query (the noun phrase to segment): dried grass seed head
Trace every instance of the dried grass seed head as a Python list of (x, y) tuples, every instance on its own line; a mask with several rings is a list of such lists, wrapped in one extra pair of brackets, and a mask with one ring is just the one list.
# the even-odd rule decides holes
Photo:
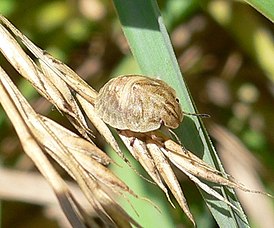
[(123, 130), (127, 129), (136, 132), (147, 132), (159, 129), (164, 124), (166, 127), (174, 129), (178, 127), (183, 118), (183, 113), (174, 89), (164, 82), (158, 79), (155, 79), (140, 75), (123, 75), (125, 76), (120, 76), (109, 81), (101, 88), (95, 102), (95, 110), (99, 116), (103, 119), (104, 122), (115, 128)]

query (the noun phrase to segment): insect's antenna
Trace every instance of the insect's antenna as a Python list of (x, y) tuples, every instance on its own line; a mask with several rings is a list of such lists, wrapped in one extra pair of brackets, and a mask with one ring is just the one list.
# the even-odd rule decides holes
[(210, 118), (210, 115), (208, 114), (201, 114), (193, 113), (183, 112), (183, 114), (187, 115), (198, 116), (196, 117), (206, 118)]
[(175, 132), (170, 129), (167, 130), (174, 136), (177, 141), (179, 145), (182, 145), (182, 143), (179, 138), (176, 134)]

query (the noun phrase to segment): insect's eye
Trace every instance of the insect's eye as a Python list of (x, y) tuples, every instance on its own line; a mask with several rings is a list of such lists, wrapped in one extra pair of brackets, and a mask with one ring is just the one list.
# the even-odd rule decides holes
[(160, 123), (161, 125), (165, 125), (164, 119), (163, 121), (161, 118)]
[(175, 98), (175, 100), (178, 104), (179, 102), (179, 98)]

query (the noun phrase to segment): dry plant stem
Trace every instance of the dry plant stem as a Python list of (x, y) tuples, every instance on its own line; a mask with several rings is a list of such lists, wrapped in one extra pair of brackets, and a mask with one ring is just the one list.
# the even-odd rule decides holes
[[(58, 109), (68, 114), (79, 122), (72, 121), (72, 123), (84, 137), (88, 138), (86, 132), (88, 132), (87, 126), (82, 114), (70, 91), (66, 84), (67, 84), (83, 97), (93, 103), (94, 97), (97, 93), (84, 82), (81, 78), (65, 65), (51, 57), (33, 44), (4, 18), (0, 16), (1, 20), (12, 30), (39, 60), (42, 72), (24, 52), (13, 38), (9, 34), (2, 25), (0, 25), (7, 45), (2, 45), (1, 50), (9, 61), (14, 65), (18, 72), (22, 73), (36, 88), (44, 96), (56, 105)], [(129, 217), (125, 211), (116, 204), (114, 200), (99, 187), (105, 181), (104, 185), (110, 185), (121, 194), (125, 191), (137, 197), (125, 184), (120, 181), (109, 172), (104, 177), (100, 172), (106, 172), (106, 168), (94, 162), (95, 170), (92, 166), (94, 173), (90, 173), (87, 169), (91, 169), (84, 160), (84, 154), (78, 155), (78, 159), (82, 162), (82, 165), (78, 163), (76, 157), (71, 154), (69, 149), (51, 129), (52, 123), (34, 112), (24, 99), (15, 95), (19, 101), (18, 106), (24, 119), (32, 133), (48, 153), (77, 181), (88, 200), (92, 204), (99, 214), (102, 219), (108, 223), (113, 225), (113, 221), (118, 219), (114, 218), (117, 216), (124, 220), (127, 225), (131, 224), (139, 225)], [(115, 213), (107, 207), (111, 204)], [(106, 213), (109, 209), (113, 216)], [(59, 90), (58, 86), (66, 88)], [(62, 102), (54, 102), (59, 99)], [(96, 182), (100, 179), (101, 184)], [(33, 77), (28, 77), (30, 73)]]
[(97, 94), (97, 92), (93, 89), (80, 77), (72, 70), (67, 66), (61, 62), (57, 60), (50, 55), (46, 53), (42, 50), (36, 46), (24, 35), (11, 24), (6, 18), (1, 15), (0, 16), (0, 20), (21, 40), (24, 44), (37, 58), (43, 62), (50, 68), (72, 88), (87, 100), (93, 103)]
[(195, 224), (194, 219), (190, 211), (185, 198), (183, 192), (177, 179), (167, 159), (160, 149), (152, 140), (148, 140), (147, 143), (147, 147), (149, 151), (155, 162), (156, 167), (163, 178), (179, 204), (188, 217), (195, 226)]
[[(154, 181), (158, 184), (158, 180), (155, 177), (155, 173), (160, 174), (169, 187), (182, 208), (193, 223), (194, 223), (191, 213), (188, 208), (187, 203), (183, 195), (182, 191), (174, 174), (170, 167), (169, 162), (173, 163), (176, 166), (190, 178), (195, 183), (203, 190), (217, 199), (224, 202), (236, 211), (240, 211), (238, 209), (218, 192), (201, 181), (199, 178), (221, 185), (225, 185), (232, 188), (240, 189), (246, 192), (258, 193), (274, 197), (269, 194), (263, 192), (251, 190), (234, 180), (220, 174), (220, 172), (210, 166), (192, 153), (176, 143), (159, 131), (156, 131), (144, 133), (140, 133), (128, 131), (119, 131), (119, 134), (126, 146), (136, 159), (142, 164)], [(165, 188), (161, 189), (165, 192)]]
[[(107, 155), (107, 154), (102, 151), (96, 146), (88, 141), (80, 137), (74, 133), (70, 131), (53, 121), (46, 117), (40, 115), (41, 120), (42, 120), (47, 127), (58, 136), (59, 140), (63, 142), (66, 142), (65, 146), (70, 152), (72, 154), (75, 156), (79, 156), (79, 158), (92, 159), (103, 165), (108, 165), (114, 161)], [(51, 143), (49, 140), (48, 142), (46, 137), (43, 143), (45, 145), (50, 145)]]
[[(27, 125), (29, 130), (35, 138), (42, 146), (47, 151), (51, 151), (54, 156), (68, 172), (71, 176), (75, 178), (82, 190), (88, 200), (95, 209), (102, 219), (109, 224), (113, 224), (113, 220), (110, 215), (105, 211), (108, 210), (108, 203), (116, 207), (117, 212), (119, 212), (119, 216), (122, 216), (126, 222), (127, 221), (136, 224), (123, 210), (120, 206), (115, 203), (100, 187), (96, 182), (94, 176), (91, 179), (91, 175), (79, 164), (75, 158), (70, 152), (67, 147), (63, 144), (55, 133), (45, 124), (40, 115), (36, 114), (20, 94), (15, 87), (7, 77), (6, 79), (7, 83), (4, 85), (9, 88), (9, 93), (16, 98), (13, 99), (15, 103), (19, 108), (17, 109)], [(124, 189), (128, 189), (126, 185), (121, 185), (120, 181), (115, 187), (122, 187), (124, 191)], [(108, 181), (113, 184), (118, 182), (114, 178)], [(43, 142), (49, 144), (44, 146)], [(110, 174), (105, 179), (110, 178)], [(84, 214), (83, 217), (89, 217)], [(98, 168), (99, 162), (96, 167)], [(117, 213), (113, 215), (117, 216)], [(102, 165), (100, 168), (102, 169)], [(107, 197), (106, 199), (103, 197)], [(127, 192), (131, 193), (130, 191)]]
[[(86, 131), (89, 131), (79, 108), (69, 90), (67, 87), (66, 83), (75, 90), (77, 98), (86, 112), (90, 120), (104, 137), (106, 140), (119, 155), (125, 161), (132, 167), (121, 151), (117, 143), (106, 125), (96, 114), (92, 105), (98, 93), (88, 85), (77, 74), (64, 64), (47, 54), (37, 47), (8, 21), (4, 17), (0, 16), (0, 18), (13, 32), (17, 36), (21, 39), (21, 40), (38, 59), (45, 75), (43, 75), (28, 56), (24, 52), (14, 39), (6, 32), (2, 33), (7, 35), (6, 41), (8, 39), (7, 45), (3, 45), (3, 52), (6, 56), (19, 72), (23, 74), (41, 93), (44, 96), (58, 108), (71, 116), (79, 122), (80, 128), (72, 121), (73, 124), (84, 137), (89, 140)], [(42, 83), (48, 85), (47, 89), (40, 85), (40, 81), (48, 80), (43, 78), (48, 78), (52, 81)], [(65, 87), (62, 92), (55, 91), (55, 83), (60, 86), (56, 88), (61, 88)], [(55, 102), (61, 99), (60, 104)], [(30, 73), (33, 77), (28, 77)], [(52, 89), (56, 92), (52, 93)], [(1, 26), (3, 30), (4, 31), (6, 30)], [(19, 58), (22, 61), (18, 61)], [(20, 66), (19, 68), (15, 66)], [(19, 57), (23, 56), (23, 58)]]
[[(222, 174), (220, 171), (215, 169), (206, 163), (204, 162), (198, 157), (197, 156), (186, 149), (172, 140), (168, 138), (163, 135), (160, 136), (164, 138), (161, 140), (164, 140), (163, 145), (161, 145), (170, 150), (175, 150), (175, 151), (172, 151), (179, 156), (182, 156), (190, 162), (207, 170), (210, 172), (212, 172), (218, 174)], [(176, 150), (174, 149), (176, 148)]]
[(188, 170), (184, 168), (184, 164), (181, 164), (179, 159), (179, 161), (171, 155), (169, 154), (171, 153), (163, 148), (161, 148), (161, 149), (165, 155), (169, 158), (172, 163), (176, 166), (184, 173), (195, 183), (202, 189), (209, 194), (213, 196), (217, 199), (224, 202), (229, 205), (235, 210), (240, 212), (237, 207), (236, 207), (232, 204), (220, 194), (216, 191), (198, 179), (195, 175), (191, 174)]
[[(58, 139), (56, 144), (55, 142), (54, 145), (51, 145), (52, 150), (51, 151), (55, 153), (54, 156), (60, 156), (59, 160), (63, 160), (63, 166), (68, 172), (78, 183), (86, 197), (96, 210), (100, 217), (109, 224), (113, 223), (112, 219), (109, 214), (105, 210), (106, 206), (102, 204), (107, 200), (103, 198), (107, 196), (100, 188), (100, 187), (96, 181), (98, 179), (94, 176), (97, 173), (89, 173), (78, 163), (76, 159)], [(99, 174), (102, 170), (103, 166), (98, 167), (100, 164), (93, 163), (98, 170), (96, 170)], [(118, 183), (113, 179), (112, 179), (113, 183)], [(103, 180), (107, 180), (105, 176)], [(48, 132), (44, 132), (43, 136), (44, 135)], [(55, 138), (52, 138), (53, 143)], [(44, 139), (40, 139), (41, 142)], [(56, 151), (59, 152), (60, 153), (56, 153)], [(50, 133), (53, 134), (53, 132)], [(93, 169), (94, 171), (94, 166)]]
[[(28, 203), (41, 206), (46, 217), (53, 219), (57, 221), (60, 227), (71, 228), (71, 226), (63, 211), (61, 210), (60, 206), (52, 188), (44, 177), (40, 173), (34, 172), (27, 172), (11, 169), (7, 169), (3, 167), (0, 167), (0, 187), (0, 198), (3, 200), (9, 200)], [(94, 214), (94, 211), (87, 202), (78, 186), (74, 183), (65, 181), (72, 193), (79, 203), (91, 213)]]
[(6, 82), (4, 80), (8, 77), (4, 71), (0, 68), (1, 77), (0, 78), (1, 81), (0, 86), (0, 100), (2, 105), (13, 124), (22, 144), (25, 151), (28, 155), (34, 162), (39, 170), (45, 177), (52, 187), (56, 195), (59, 200), (60, 204), (64, 211), (70, 222), (74, 226), (85, 227), (78, 214), (74, 210), (74, 206), (72, 206), (72, 201), (73, 197), (69, 191), (65, 183), (52, 166), (44, 154), (40, 147), (36, 141), (33, 137), (29, 129), (21, 115), (16, 106), (13, 102), (8, 92), (5, 87)]
[[(1, 24), (0, 27), (0, 33), (1, 39), (0, 50), (19, 73), (27, 79), (37, 90), (41, 94), (48, 100), (55, 105), (57, 109), (62, 111), (73, 117), (74, 117), (72, 122), (75, 127), (79, 129), (83, 128), (87, 128), (87, 124), (86, 124), (83, 116), (67, 85), (57, 76), (48, 68), (47, 69), (45, 65), (41, 65), (43, 72), (39, 69), (31, 59), (27, 56), (23, 50), (18, 44), (17, 42), (8, 32)], [(87, 134), (83, 130), (81, 133), (87, 138)], [(78, 124), (81, 127), (77, 127)]]
[[(89, 143), (85, 140), (74, 134), (65, 129), (54, 122), (44, 117), (41, 117), (50, 130), (56, 133), (61, 141), (66, 140), (70, 141), (66, 146), (69, 151), (81, 165), (89, 174), (92, 178), (105, 185), (120, 193), (127, 192), (137, 197), (137, 196), (126, 184), (119, 179), (110, 171), (107, 168), (100, 164), (103, 160), (103, 164), (109, 164), (112, 160), (104, 153), (95, 146)], [(40, 139), (43, 145), (47, 145), (46, 150), (49, 153), (57, 160), (59, 164), (63, 164), (63, 168), (67, 170), (67, 171), (71, 176), (75, 178), (73, 174), (69, 169), (67, 169), (67, 165), (63, 163), (63, 158), (57, 157), (64, 152), (58, 148), (50, 149), (54, 146), (50, 146), (52, 142), (45, 137)], [(78, 143), (79, 147), (75, 147)], [(82, 147), (82, 146), (86, 144), (86, 147)], [(80, 146), (81, 142), (81, 147)]]
[[(123, 152), (121, 151), (119, 146), (117, 142), (108, 127), (105, 123), (97, 114), (94, 110), (94, 106), (93, 105), (78, 94), (76, 96), (79, 101), (92, 124), (95, 126), (99, 133), (103, 136), (106, 141), (123, 160), (128, 166), (134, 170), (136, 174), (144, 179), (147, 179), (140, 174), (139, 174), (137, 170), (132, 166), (130, 162), (125, 156)], [(151, 182), (148, 180), (147, 180), (147, 181)]]
[(166, 194), (171, 204), (173, 205), (169, 198), (169, 196), (165, 186), (162, 184), (161, 176), (170, 189), (181, 207), (192, 222), (195, 224), (193, 217), (189, 209), (185, 198), (181, 188), (175, 175), (167, 159), (161, 151), (157, 143), (148, 137), (149, 133), (145, 134), (128, 131), (119, 131), (119, 135), (127, 147), (134, 157), (137, 157), (137, 160), (142, 161), (141, 163), (151, 177), (160, 187)]
[[(55, 68), (59, 62), (48, 55), (44, 55), (41, 49), (38, 48), (7, 21), (7, 20), (0, 16), (1, 20), (6, 23), (13, 32), (19, 36), (19, 38), (31, 47), (30, 51), (38, 53), (40, 57), (44, 56), (46, 63), (39, 59), (40, 64), (40, 68), (27, 56), (17, 42), (2, 25), (0, 25), (1, 39), (0, 49), (2, 52), (19, 73), (23, 75), (26, 79), (30, 81), (35, 88), (47, 99), (56, 106), (57, 109), (62, 111), (67, 114), (69, 119), (76, 128), (85, 138), (89, 140), (88, 135), (89, 131), (83, 115), (74, 98), (65, 80), (69, 76), (60, 71)], [(77, 84), (73, 87), (81, 87), (80, 83), (86, 84), (81, 81), (80, 77), (73, 72), (75, 78), (79, 77)], [(71, 73), (73, 70), (68, 69), (67, 72)], [(65, 65), (61, 68), (68, 68)], [(89, 86), (91, 92), (93, 91)]]
[(168, 198), (169, 202), (172, 204), (173, 208), (174, 206), (169, 197), (168, 191), (161, 179), (161, 176), (159, 172), (155, 167), (155, 163), (148, 150), (147, 151), (146, 145), (143, 141), (136, 138), (134, 136), (131, 131), (119, 131), (119, 135), (122, 140), (132, 155), (143, 167), (155, 182), (164, 192)]
[[(51, 184), (55, 191), (65, 212), (69, 217), (71, 222), (79, 227), (83, 226), (82, 217), (86, 222), (90, 218), (72, 197), (65, 184), (52, 167), (44, 155), (43, 150), (49, 153), (78, 183), (89, 202), (96, 210), (101, 218), (108, 224), (125, 227), (131, 224), (139, 226), (111, 197), (107, 186), (111, 188), (122, 195), (126, 192), (136, 196), (123, 182), (105, 168), (102, 164), (108, 164), (112, 161), (95, 146), (71, 133), (52, 121), (36, 113), (20, 95), (5, 73), (1, 70), (3, 77), (1, 77), (0, 98), (3, 105), (9, 116), (12, 116), (12, 112), (16, 112), (16, 118), (11, 117), (24, 148)], [(61, 111), (69, 115), (71, 122), (85, 138), (89, 141), (89, 131), (81, 110), (71, 92), (71, 87), (76, 93), (76, 97), (91, 121), (106, 140), (123, 159), (131, 166), (125, 157), (107, 126), (100, 118), (93, 106), (98, 93), (90, 87), (75, 73), (68, 67), (44, 52), (37, 47), (4, 18), (0, 15), (0, 20), (10, 29), (39, 60), (40, 66), (36, 65), (25, 53), (8, 31), (0, 23), (0, 49), (17, 71), (30, 81), (37, 90)], [(191, 221), (195, 224), (180, 186), (169, 164), (171, 162), (184, 172), (192, 181), (209, 194), (226, 203), (236, 210), (238, 209), (216, 191), (205, 184), (199, 178), (223, 185), (249, 192), (271, 195), (257, 191), (250, 190), (241, 184), (224, 176), (218, 171), (158, 131), (141, 134), (128, 131), (119, 131), (120, 136), (132, 154), (144, 167), (152, 178), (168, 196), (167, 190), (162, 182), (161, 176), (168, 186), (184, 211)], [(37, 152), (37, 158), (32, 151), (28, 151), (34, 147)], [(157, 120), (156, 127), (166, 123)], [(67, 138), (71, 139), (68, 145), (63, 143)], [(167, 104), (168, 113), (174, 111)], [(22, 137), (23, 128), (26, 133)], [(173, 95), (172, 99), (178, 102)], [(73, 209), (77, 208), (77, 214)], [(50, 166), (50, 172), (47, 171)]]
[[(66, 110), (66, 108), (62, 107), (65, 103), (61, 94), (56, 87), (57, 84), (52, 83), (47, 77), (43, 77), (42, 73), (28, 55), (26, 55), (22, 48), (18, 44), (17, 42), (8, 32), (1, 24), (0, 29), (1, 40), (0, 49), (3, 54), (19, 73), (32, 83), (32, 84), (43, 96), (61, 110)], [(64, 86), (62, 83), (60, 86)]]
[[(44, 74), (44, 78), (48, 78), (52, 85), (56, 86), (56, 87), (60, 93), (59, 97), (63, 102), (62, 106), (60, 106), (66, 109), (65, 113), (68, 113), (68, 118), (73, 125), (87, 140), (91, 141), (88, 135), (89, 131), (87, 124), (79, 106), (78, 105), (71, 91), (71, 90), (63, 79), (57, 75), (53, 69), (53, 67), (50, 67), (43, 62), (39, 59), (40, 65)], [(59, 107), (58, 105), (57, 108)]]
[(117, 153), (121, 158), (123, 155), (123, 154), (119, 147), (119, 146), (108, 127), (107, 126), (102, 120), (95, 112), (94, 110), (94, 106), (88, 101), (80, 95), (78, 94), (76, 94), (76, 96), (79, 102), (87, 115), (87, 116), (91, 122), (96, 128), (99, 132), (105, 139), (106, 141)]
[[(202, 178), (211, 182), (242, 190), (242, 191), (256, 193), (266, 195), (273, 198), (274, 197), (270, 194), (264, 192), (248, 189), (247, 187), (240, 183), (236, 182), (236, 181), (220, 175), (217, 171), (212, 168), (209, 168), (207, 164), (203, 161), (197, 157), (193, 155), (190, 151), (186, 151), (187, 153), (183, 152), (186, 150), (181, 147), (181, 146), (177, 144), (173, 144), (172, 148), (169, 144), (165, 143), (165, 147), (166, 147), (168, 152), (167, 155), (171, 160), (176, 161), (177, 165), (184, 168), (185, 169), (191, 174), (198, 177)], [(191, 153), (191, 157), (189, 156)]]
[[(25, 122), (30, 132), (33, 136), (36, 141), (40, 144), (46, 138), (51, 138), (50, 142), (51, 142), (52, 146), (56, 148), (51, 151), (59, 150), (60, 154), (55, 155), (58, 157), (57, 161), (62, 162), (63, 166), (68, 172), (70, 174), (75, 177), (89, 201), (94, 207), (98, 209), (96, 206), (97, 205), (96, 200), (90, 197), (90, 191), (97, 188), (89, 186), (87, 187), (86, 183), (89, 183), (91, 185), (88, 178), (85, 178), (85, 174), (82, 169), (74, 158), (67, 150), (65, 146), (63, 145), (55, 134), (43, 124), (43, 122), (40, 118), (28, 104), (25, 100), (20, 94), (19, 92), (9, 79), (7, 76), (5, 79), (5, 85), (8, 90), (9, 94), (13, 97), (13, 101), (16, 106), (18, 111)], [(41, 149), (46, 148), (50, 145), (42, 145)], [(76, 205), (76, 201), (71, 197), (70, 198)], [(88, 214), (82, 214), (83, 217), (88, 217)], [(61, 195), (57, 195), (57, 197), (64, 197)], [(63, 210), (67, 210), (67, 208), (63, 208)], [(38, 128), (41, 131), (37, 131)], [(61, 147), (61, 149), (58, 148)]]

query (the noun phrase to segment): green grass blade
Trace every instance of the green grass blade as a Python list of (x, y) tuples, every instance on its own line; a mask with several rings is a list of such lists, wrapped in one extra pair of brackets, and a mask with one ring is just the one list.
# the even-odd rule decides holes
[[(122, 25), (123, 30), (130, 46), (133, 54), (141, 69), (143, 74), (158, 77), (167, 82), (175, 89), (185, 112), (194, 112), (195, 108), (182, 77), (170, 40), (161, 16), (156, 2), (152, 0), (141, 0), (133, 1), (113, 0)], [(222, 166), (218, 157), (202, 124), (199, 119), (190, 117), (185, 117), (182, 125), (175, 131), (186, 147), (206, 161), (219, 169), (223, 170)], [(210, 210), (220, 227), (249, 227), (244, 213), (236, 213), (224, 203), (215, 200), (206, 194), (202, 192), (203, 197), (207, 203)], [(234, 192), (225, 188), (221, 188), (224, 195), (226, 197), (241, 210), (240, 204), (238, 203)]]
[(245, 0), (245, 1), (257, 10), (271, 21), (274, 22), (274, 1), (272, 0)]

